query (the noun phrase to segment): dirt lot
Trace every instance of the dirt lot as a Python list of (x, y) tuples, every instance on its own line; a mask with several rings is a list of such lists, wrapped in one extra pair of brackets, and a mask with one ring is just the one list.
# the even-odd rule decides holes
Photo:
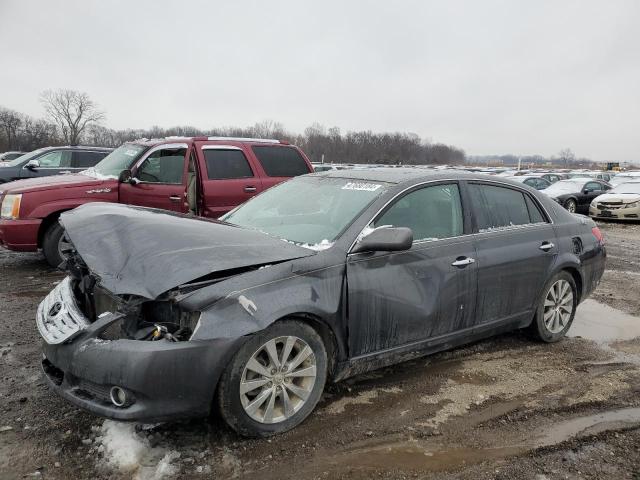
[(330, 386), (315, 413), (299, 428), (268, 441), (239, 439), (216, 419), (159, 425), (118, 424), (78, 411), (48, 391), (39, 373), (39, 337), (33, 320), (38, 302), (63, 276), (47, 267), (38, 254), (0, 253), (0, 479), (31, 477), (52, 478), (279, 478), (390, 478), (529, 479), (640, 478), (640, 225), (601, 224), (608, 243), (608, 269), (597, 292), (580, 307), (570, 337), (556, 345), (536, 344), (519, 332), (358, 377)]

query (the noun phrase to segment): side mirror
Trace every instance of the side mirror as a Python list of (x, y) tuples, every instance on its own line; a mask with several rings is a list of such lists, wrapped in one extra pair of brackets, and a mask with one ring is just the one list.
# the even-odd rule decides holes
[(590, 191), (592, 190), (585, 188), (583, 191), (584, 194), (588, 194), (592, 192)]
[(141, 182), (136, 178), (132, 176), (132, 173), (130, 169), (126, 169), (122, 171), (121, 171), (118, 178), (119, 183), (128, 183), (132, 185), (135, 185)]
[(38, 169), (40, 166), (40, 162), (36, 159), (32, 160), (30, 160), (25, 166), (25, 168), (33, 171)]
[(131, 177), (131, 171), (130, 169), (126, 169), (121, 171), (118, 177), (118, 182), (121, 183), (127, 183), (130, 181)]
[(413, 234), (411, 229), (406, 227), (382, 227), (374, 230), (357, 242), (351, 253), (382, 251), (404, 251), (411, 248), (413, 241)]

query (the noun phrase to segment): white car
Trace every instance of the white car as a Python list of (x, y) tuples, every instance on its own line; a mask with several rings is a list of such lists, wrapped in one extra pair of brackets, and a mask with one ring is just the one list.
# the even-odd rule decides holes
[(589, 215), (594, 218), (625, 220), (636, 220), (640, 219), (640, 179), (621, 184), (615, 187), (604, 194), (597, 197), (591, 202), (589, 210)]

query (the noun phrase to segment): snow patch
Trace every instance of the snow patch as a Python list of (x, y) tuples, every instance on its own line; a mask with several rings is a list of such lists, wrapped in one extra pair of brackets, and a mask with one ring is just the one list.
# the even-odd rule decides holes
[(139, 432), (136, 424), (117, 422), (106, 419), (100, 429), (100, 436), (95, 440), (102, 444), (104, 454), (103, 461), (106, 467), (124, 473), (129, 473), (134, 480), (158, 480), (173, 477), (179, 473), (179, 467), (172, 462), (180, 458), (180, 453), (174, 450), (169, 450), (159, 447), (152, 447), (143, 430)]

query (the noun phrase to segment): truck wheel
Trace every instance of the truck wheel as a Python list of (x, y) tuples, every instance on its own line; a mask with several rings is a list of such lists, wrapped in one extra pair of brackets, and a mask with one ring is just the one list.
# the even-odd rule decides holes
[(577, 288), (573, 277), (565, 270), (555, 275), (545, 286), (533, 320), (529, 328), (535, 338), (547, 343), (555, 343), (563, 338), (573, 322), (578, 302)]
[(218, 389), (217, 398), (221, 414), (226, 423), (241, 435), (251, 437), (266, 437), (292, 429), (303, 421), (314, 409), (323, 391), (327, 374), (327, 353), (322, 340), (318, 333), (308, 325), (294, 320), (283, 320), (254, 335), (240, 347), (222, 375)]
[(69, 243), (65, 235), (64, 229), (58, 221), (49, 226), (44, 235), (43, 242), (43, 251), (45, 258), (49, 265), (55, 268), (59, 267), (62, 262), (66, 259), (66, 254), (71, 248)]

